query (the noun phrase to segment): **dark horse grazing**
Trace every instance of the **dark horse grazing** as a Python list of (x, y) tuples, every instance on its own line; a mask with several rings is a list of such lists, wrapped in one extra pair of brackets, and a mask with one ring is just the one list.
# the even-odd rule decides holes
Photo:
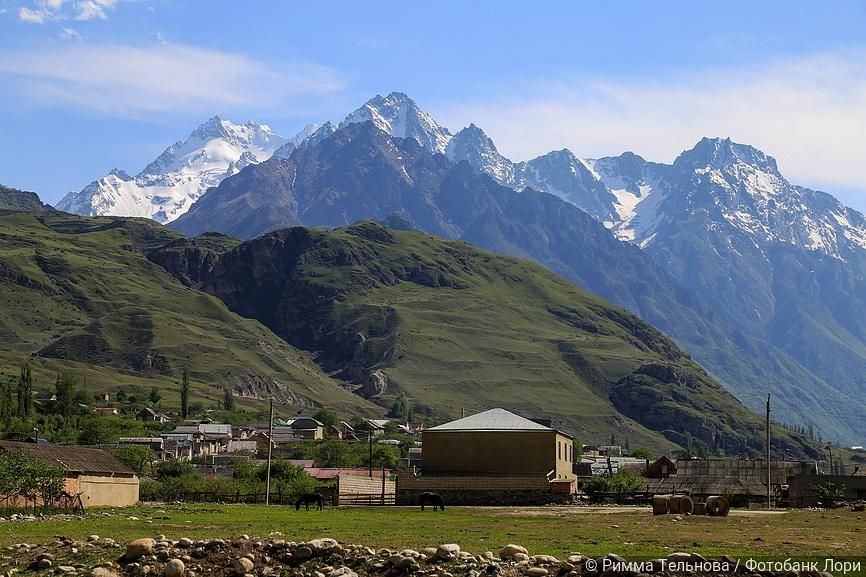
[(444, 511), (445, 507), (444, 500), (438, 493), (428, 492), (424, 492), (419, 495), (419, 499), (422, 511), (425, 511), (425, 505), (432, 505), (435, 512), (438, 508), (439, 509)]
[(309, 510), (311, 502), (316, 504), (316, 510), (322, 510), (324, 505), (324, 498), (321, 494), (315, 493), (309, 493), (307, 494), (302, 494), (295, 503), (296, 510), (300, 511), (301, 505), (305, 505), (308, 512)]

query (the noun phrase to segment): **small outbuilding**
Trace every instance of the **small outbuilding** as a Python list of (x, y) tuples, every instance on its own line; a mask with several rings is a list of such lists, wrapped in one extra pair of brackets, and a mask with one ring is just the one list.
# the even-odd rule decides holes
[(65, 473), (65, 491), (72, 495), (80, 494), (83, 507), (117, 507), (135, 505), (139, 500), (139, 478), (135, 472), (104, 450), (91, 447), (40, 444), (0, 441), (0, 451), (12, 453), (23, 453), (49, 464), (62, 467)]

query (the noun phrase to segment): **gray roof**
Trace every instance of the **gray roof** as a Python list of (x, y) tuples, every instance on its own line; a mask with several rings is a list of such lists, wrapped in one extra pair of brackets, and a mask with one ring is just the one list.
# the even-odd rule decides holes
[(500, 408), (495, 408), (473, 415), (469, 416), (428, 429), (428, 431), (487, 431), (491, 430), (512, 431), (554, 431), (550, 428)]

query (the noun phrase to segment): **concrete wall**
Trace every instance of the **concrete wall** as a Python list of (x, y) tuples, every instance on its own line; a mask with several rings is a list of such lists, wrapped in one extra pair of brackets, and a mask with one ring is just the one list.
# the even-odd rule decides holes
[(816, 485), (829, 482), (845, 488), (845, 500), (866, 500), (866, 476), (818, 475), (801, 475), (792, 479), (787, 489), (787, 498), (790, 505), (798, 507), (813, 507), (818, 505), (817, 494), (815, 490)]
[(571, 460), (573, 453), (571, 439), (552, 431), (423, 431), (423, 468), (425, 475), (438, 475), (454, 473), (540, 473), (544, 475), (554, 470), (557, 478), (573, 478)]
[(119, 507), (135, 505), (139, 500), (139, 479), (136, 475), (131, 477), (99, 475), (80, 475), (78, 479), (79, 490), (82, 494), (81, 497), (84, 507)]

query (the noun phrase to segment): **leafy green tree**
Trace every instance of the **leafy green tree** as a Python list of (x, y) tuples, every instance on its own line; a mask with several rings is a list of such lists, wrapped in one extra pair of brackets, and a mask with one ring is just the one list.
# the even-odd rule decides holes
[(393, 402), (389, 412), (389, 416), (403, 420), (408, 422), (410, 415), (411, 409), (408, 398), (402, 391)]
[(637, 447), (630, 452), (631, 456), (635, 458), (641, 458), (647, 460), (652, 460), (653, 458), (652, 454), (646, 449), (642, 447)]
[(72, 415), (80, 412), (78, 409), (78, 379), (76, 375), (68, 371), (64, 371), (58, 374), (55, 384), (55, 393), (56, 399), (53, 404), (53, 409), (55, 413), (62, 415)]
[(12, 380), (5, 380), (0, 387), (0, 423), (7, 429), (12, 418), (15, 414), (13, 403), (12, 386)]
[[(315, 447), (314, 454), (314, 459), (317, 465), (321, 467), (330, 467), (343, 468), (355, 466), (357, 464), (352, 458), (351, 450), (348, 443), (335, 439), (326, 439)], [(366, 445), (354, 444), (366, 450)]]
[(155, 406), (161, 399), (161, 394), (158, 388), (154, 386), (150, 390), (148, 398), (151, 404)]
[(180, 389), (181, 407), (181, 415), (184, 420), (189, 417), (189, 378), (188, 369), (184, 366), (182, 373), (182, 377)]
[(192, 477), (199, 476), (198, 470), (191, 464), (186, 462), (175, 460), (161, 462), (156, 468), (156, 477), (161, 481), (186, 477)]
[(226, 387), (223, 392), (223, 408), (227, 411), (231, 412), (235, 410), (235, 400), (232, 388), (230, 387)]
[(322, 423), (325, 427), (327, 429), (332, 426), (337, 426), (339, 423), (339, 419), (336, 412), (330, 408), (322, 407), (312, 417)]
[(29, 363), (25, 363), (21, 368), (21, 372), (19, 377), (17, 391), (17, 398), (18, 416), (23, 419), (27, 419), (33, 413), (33, 385), (31, 369)]
[(121, 389), (116, 393), (115, 398), (118, 403), (124, 403), (127, 399), (127, 393), (122, 389)]
[(153, 472), (153, 464), (156, 459), (156, 453), (149, 447), (141, 445), (131, 445), (121, 447), (112, 451), (113, 456), (132, 469), (140, 476), (150, 476)]

